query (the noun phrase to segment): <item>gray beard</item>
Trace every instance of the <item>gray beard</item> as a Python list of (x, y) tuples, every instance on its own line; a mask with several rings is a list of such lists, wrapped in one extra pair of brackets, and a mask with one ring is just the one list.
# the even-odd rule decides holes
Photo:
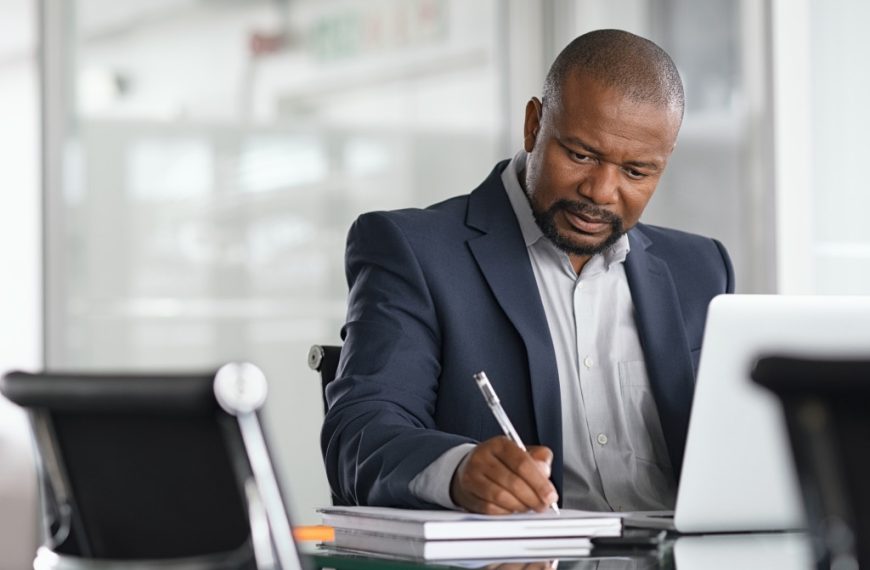
[[(607, 211), (585, 203), (566, 200), (559, 200), (548, 209), (544, 211), (539, 211), (528, 197), (535, 220), (543, 234), (557, 247), (569, 255), (582, 256), (592, 256), (604, 252), (620, 239), (626, 233), (621, 218)], [(611, 233), (607, 238), (598, 244), (592, 245), (579, 245), (573, 242), (568, 238), (559, 233), (555, 223), (555, 215), (562, 210), (566, 210), (571, 213), (578, 214), (585, 214), (604, 221), (611, 225)]]

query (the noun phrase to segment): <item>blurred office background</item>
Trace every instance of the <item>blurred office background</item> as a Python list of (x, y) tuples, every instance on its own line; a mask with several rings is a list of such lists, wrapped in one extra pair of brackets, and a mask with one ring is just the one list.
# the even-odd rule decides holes
[[(330, 500), (319, 453), (320, 386), (304, 359), (311, 343), (338, 344), (344, 312), (343, 246), (353, 218), (367, 210), (422, 206), (473, 189), (498, 161), (520, 149), (524, 104), (538, 92), (548, 64), (569, 39), (594, 28), (619, 27), (652, 38), (672, 54), (682, 72), (689, 100), (684, 125), (668, 171), (646, 215), (646, 221), (714, 236), (726, 243), (736, 265), (739, 292), (870, 293), (870, 201), (860, 164), (868, 153), (870, 117), (863, 101), (870, 85), (870, 68), (862, 64), (870, 44), (861, 24), (870, 18), (870, 5), (854, 0), (608, 0), (0, 0), (0, 322), (0, 372), (13, 367), (71, 369), (203, 369), (233, 359), (249, 359), (264, 368), (271, 385), (266, 419), (295, 514), (302, 522), (316, 522), (314, 508)], [(0, 422), (21, 429), (22, 418), (0, 401)]]

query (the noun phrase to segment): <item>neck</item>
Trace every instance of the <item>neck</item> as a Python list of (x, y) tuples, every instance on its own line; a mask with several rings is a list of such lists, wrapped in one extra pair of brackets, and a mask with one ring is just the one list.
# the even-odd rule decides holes
[(568, 254), (569, 260), (576, 274), (579, 276), (582, 270), (585, 265), (591, 258), (591, 256), (581, 256), (572, 254)]

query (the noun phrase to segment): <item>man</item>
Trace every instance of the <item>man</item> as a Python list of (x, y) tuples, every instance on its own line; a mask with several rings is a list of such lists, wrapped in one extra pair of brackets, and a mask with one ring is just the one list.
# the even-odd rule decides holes
[[(524, 150), (498, 166), (474, 192), (422, 209), (361, 215), (350, 231), (346, 258), (349, 287), (349, 308), (339, 372), (327, 391), (330, 407), (323, 426), (322, 445), (330, 484), (339, 502), (422, 508), (438, 506), (492, 514), (545, 509), (555, 500), (566, 507), (599, 510), (652, 510), (673, 508), (707, 307), (712, 296), (734, 290), (732, 269), (726, 250), (715, 240), (638, 223), (674, 148), (684, 109), (683, 86), (672, 59), (654, 43), (623, 31), (601, 30), (578, 37), (557, 57), (546, 78), (542, 99), (533, 98), (525, 107)], [(521, 437), (530, 447), (526, 453), (503, 435), (471, 377), (484, 369)]]

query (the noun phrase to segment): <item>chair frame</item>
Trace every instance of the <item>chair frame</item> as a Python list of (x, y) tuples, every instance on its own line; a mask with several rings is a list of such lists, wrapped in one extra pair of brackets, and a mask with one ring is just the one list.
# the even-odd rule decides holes
[[(43, 517), (46, 544), (38, 550), (34, 563), (36, 569), (71, 570), (108, 567), (127, 569), (154, 567), (178, 570), (241, 568), (254, 559), (258, 568), (298, 570), (302, 565), (292, 534), (288, 516), (258, 415), (266, 399), (266, 380), (262, 372), (251, 363), (229, 363), (212, 375), (191, 375), (190, 378), (213, 376), (211, 389), (220, 424), (231, 429), (222, 429), (242, 498), (243, 508), (247, 511), (249, 534), (246, 542), (234, 551), (193, 556), (139, 560), (114, 560), (93, 557), (64, 461), (58, 436), (52, 420), (52, 402), (57, 403), (62, 396), (64, 378), (105, 380), (109, 375), (119, 383), (114, 395), (123, 394), (125, 378), (130, 378), (128, 400), (139, 402), (150, 409), (155, 405), (142, 376), (118, 374), (36, 374), (13, 372), (6, 375), (0, 383), (0, 391), (10, 400), (27, 409), (37, 450), (37, 470), (45, 492), (44, 505), (58, 515), (59, 526), (52, 530), (47, 517)], [(70, 536), (72, 530), (77, 538), (80, 554), (66, 554), (56, 551)], [(40, 388), (49, 403), (38, 401)], [(106, 406), (106, 395), (95, 395), (95, 399), (103, 398)]]

